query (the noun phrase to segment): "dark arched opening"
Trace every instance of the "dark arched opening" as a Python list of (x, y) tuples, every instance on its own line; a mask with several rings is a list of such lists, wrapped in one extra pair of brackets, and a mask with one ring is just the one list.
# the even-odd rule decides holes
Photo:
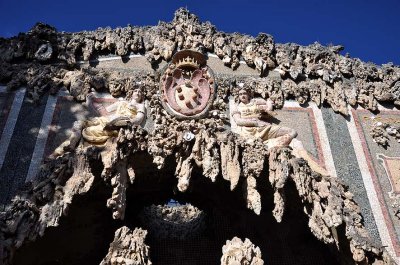
[(96, 180), (91, 190), (85, 195), (76, 197), (71, 205), (68, 215), (62, 218), (59, 226), (47, 229), (43, 237), (25, 245), (16, 252), (15, 264), (99, 264), (106, 255), (116, 229), (124, 225), (131, 228), (140, 227), (146, 229), (146, 224), (141, 221), (140, 216), (144, 208), (153, 205), (165, 205), (172, 199), (182, 204), (189, 203), (204, 212), (204, 229), (192, 236), (182, 239), (160, 237), (157, 233), (149, 232), (145, 242), (150, 246), (150, 258), (154, 264), (219, 264), (222, 253), (222, 246), (234, 237), (248, 238), (261, 249), (263, 259), (266, 264), (334, 264), (345, 263), (336, 247), (327, 245), (317, 240), (311, 233), (307, 225), (308, 219), (293, 184), (288, 182), (286, 191), (287, 205), (282, 223), (277, 223), (272, 215), (273, 203), (273, 191), (268, 181), (266, 172), (262, 173), (258, 183), (258, 189), (262, 196), (263, 208), (259, 216), (246, 208), (246, 203), (243, 197), (243, 186), (241, 182), (234, 191), (230, 191), (228, 183), (219, 176), (215, 183), (204, 177), (198, 169), (193, 170), (189, 190), (183, 194), (176, 190), (177, 179), (174, 177), (175, 163), (172, 158), (166, 162), (167, 167), (161, 170), (156, 169), (147, 155), (137, 156), (135, 161), (136, 181), (127, 189), (127, 207), (124, 221), (112, 220), (111, 210), (105, 207), (107, 199), (111, 194), (111, 187), (100, 178), (100, 169), (96, 174)]

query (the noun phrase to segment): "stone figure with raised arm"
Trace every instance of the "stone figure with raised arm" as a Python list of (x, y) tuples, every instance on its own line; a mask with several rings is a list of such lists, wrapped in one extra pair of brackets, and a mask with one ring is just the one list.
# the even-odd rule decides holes
[(83, 124), (82, 137), (88, 142), (94, 144), (102, 144), (110, 138), (118, 135), (118, 128), (125, 126), (128, 124), (134, 124), (139, 125), (145, 120), (145, 107), (143, 93), (138, 87), (137, 89), (133, 90), (130, 100), (120, 100), (105, 108), (106, 112), (110, 115), (95, 118), (87, 121)]
[(243, 88), (239, 92), (239, 103), (235, 105), (231, 111), (231, 115), (237, 126), (237, 133), (245, 137), (254, 138), (259, 138), (266, 142), (270, 146), (285, 146), (289, 145), (293, 138), (297, 137), (297, 133), (294, 129), (273, 124), (268, 121), (268, 116), (273, 116), (273, 102), (269, 99), (266, 100), (261, 98), (252, 98), (251, 92)]
[[(48, 158), (52, 159), (62, 155), (66, 152), (74, 149), (82, 138), (89, 143), (98, 145), (103, 144), (110, 138), (118, 135), (118, 129), (129, 124), (141, 124), (145, 118), (145, 107), (143, 97), (143, 93), (141, 89), (138, 88), (132, 91), (131, 100), (120, 100), (105, 108), (101, 104), (96, 110), (103, 116), (83, 121), (79, 120), (74, 122), (71, 134), (68, 139), (55, 149), (55, 151)], [(92, 105), (93, 95), (92, 93), (88, 95), (87, 100), (88, 105)]]
[(270, 119), (274, 116), (273, 107), (273, 103), (271, 99), (253, 98), (249, 90), (242, 88), (239, 91), (239, 102), (234, 104), (230, 112), (233, 119), (237, 126), (235, 132), (247, 139), (262, 139), (268, 148), (289, 146), (293, 149), (293, 154), (297, 157), (305, 159), (313, 170), (323, 175), (328, 175), (327, 171), (317, 163), (315, 162), (307, 151), (303, 146), (302, 142), (296, 139), (297, 133), (294, 129), (277, 125), (272, 123)]

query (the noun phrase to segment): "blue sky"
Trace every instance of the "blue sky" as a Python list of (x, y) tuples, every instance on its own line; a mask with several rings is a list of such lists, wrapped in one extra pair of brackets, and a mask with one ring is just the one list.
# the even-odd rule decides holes
[(156, 25), (159, 20), (171, 21), (175, 10), (180, 7), (186, 7), (192, 12), (198, 15), (202, 21), (210, 20), (220, 30), (227, 32), (238, 32), (256, 35), (260, 32), (265, 32), (274, 36), (276, 42), (280, 43), (293, 42), (304, 45), (310, 44), (317, 41), (323, 44), (345, 45), (345, 51), (353, 57), (358, 57), (365, 61), (371, 61), (378, 64), (390, 62), (400, 65), (400, 0), (338, 0), (334, 1), (322, 0), (297, 1), (293, 0), (283, 1), (264, 1), (258, 0), (250, 1), (194, 0), (190, 1), (168, 0), (115, 1), (53, 0), (34, 1), (30, 0), (0, 0), (0, 36), (9, 37), (28, 30), (38, 21), (44, 22), (54, 26), (60, 31), (69, 31), (92, 30), (98, 27), (136, 25)]

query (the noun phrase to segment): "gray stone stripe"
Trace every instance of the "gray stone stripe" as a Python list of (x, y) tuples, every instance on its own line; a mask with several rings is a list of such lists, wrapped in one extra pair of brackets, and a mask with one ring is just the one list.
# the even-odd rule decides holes
[[(25, 93), (25, 89), (20, 89), (22, 90), (17, 91), (14, 98), (11, 108), (0, 139), (0, 171), (4, 163), (4, 161), (8, 148), (18, 117), (23, 101)], [(3, 88), (2, 90), (0, 92), (3, 92)]]
[(12, 136), (7, 150), (2, 168), (0, 170), (0, 208), (9, 202), (19, 188), (24, 184), (31, 160), (31, 159), (42, 118), (45, 108), (47, 100), (47, 96), (44, 96), (39, 106), (25, 101), (20, 110), (18, 118), (15, 125), (14, 131), (11, 131)]
[(327, 133), (338, 178), (342, 179), (349, 187), (350, 191), (354, 194), (354, 198), (360, 207), (364, 220), (365, 225), (371, 237), (377, 244), (381, 243), (380, 235), (376, 223), (367, 194), (360, 168), (357, 161), (357, 157), (353, 146), (352, 139), (349, 132), (346, 119), (341, 115), (334, 113), (332, 109), (328, 108), (322, 108), (322, 113)]

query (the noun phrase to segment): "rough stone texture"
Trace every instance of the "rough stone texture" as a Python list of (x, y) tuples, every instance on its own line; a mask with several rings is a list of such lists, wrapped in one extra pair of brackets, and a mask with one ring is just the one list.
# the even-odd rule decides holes
[(128, 182), (133, 183), (135, 179), (134, 166), (132, 162), (128, 166), (127, 158), (134, 153), (145, 148), (142, 142), (145, 138), (144, 137), (145, 132), (139, 127), (134, 127), (134, 130), (125, 129), (121, 129), (118, 138), (107, 142), (105, 147), (101, 153), (101, 157), (104, 168), (102, 173), (102, 177), (106, 182), (110, 182), (113, 189), (111, 197), (107, 202), (107, 207), (111, 208), (113, 212), (113, 219), (124, 219), (126, 204), (126, 191)]
[(381, 146), (385, 148), (387, 148), (389, 143), (389, 137), (393, 137), (394, 138), (399, 142), (400, 142), (400, 127), (395, 125), (391, 125), (387, 123), (381, 122), (377, 121), (379, 122), (374, 122), (372, 126), (370, 131), (371, 135), (376, 143)]
[(260, 249), (253, 244), (250, 240), (246, 238), (244, 242), (239, 238), (235, 237), (231, 240), (227, 240), (225, 245), (221, 248), (223, 253), (221, 259), (221, 265), (239, 265), (237, 264), (246, 265), (263, 265), (264, 263)]
[(191, 205), (170, 206), (166, 205), (153, 205), (144, 208), (140, 215), (141, 222), (149, 231), (151, 233), (155, 234), (157, 238), (176, 238), (174, 239), (182, 240), (193, 237), (205, 228), (205, 214), (197, 208)]
[(125, 226), (124, 226), (116, 230), (113, 242), (111, 244), (107, 256), (102, 260), (101, 265), (115, 265), (119, 264), (130, 265), (151, 265), (152, 263), (149, 257), (149, 247), (145, 243), (145, 239), (148, 231), (138, 228), (132, 231), (132, 230)]
[(89, 163), (90, 158), (94, 155), (90, 149), (79, 149), (73, 155), (69, 152), (45, 164), (39, 175), (37, 180), (33, 183), (29, 183), (19, 195), (15, 196), (11, 203), (7, 206), (4, 212), (0, 212), (0, 237), (4, 243), (1, 245), (3, 254), (2, 259), (3, 263), (8, 264), (12, 260), (14, 252), (23, 242), (34, 241), (38, 235), (42, 235), (47, 227), (52, 226), (57, 226), (62, 215), (66, 214), (74, 196), (80, 194), (86, 193), (91, 186), (94, 177), (91, 173)]
[[(269, 166), (269, 179), (275, 191), (274, 199), (275, 205), (273, 213), (278, 222), (282, 220), (285, 206), (284, 185), (290, 180), (294, 182), (309, 219), (309, 225), (312, 232), (317, 238), (326, 243), (337, 243), (336, 228), (345, 225), (346, 236), (349, 241), (356, 262), (366, 261), (371, 262), (382, 255), (380, 248), (372, 244), (363, 225), (359, 207), (353, 200), (353, 196), (338, 179), (322, 176), (312, 171), (306, 162), (293, 156), (290, 149), (286, 148), (268, 150), (262, 148), (262, 142), (247, 143), (235, 135), (228, 135), (217, 130), (218, 126), (215, 122), (206, 124), (199, 122), (185, 121), (174, 127), (172, 123), (168, 128), (174, 128), (170, 142), (174, 143), (172, 149), (176, 155), (178, 164), (177, 169), (178, 189), (185, 191), (190, 185), (191, 172), (195, 164), (201, 168), (204, 163), (209, 163), (206, 156), (198, 157), (207, 149), (207, 145), (212, 142), (218, 147), (230, 138), (242, 153), (243, 160), (232, 164), (240, 164), (242, 169), (240, 176), (245, 177), (244, 196), (247, 201), (248, 208), (259, 214), (261, 210), (261, 196), (257, 190), (257, 178), (264, 167), (260, 167), (259, 159), (252, 159), (245, 153), (256, 154), (261, 158), (267, 158)], [(12, 259), (12, 249), (20, 245), (26, 240), (34, 240), (38, 234), (42, 234), (47, 226), (56, 226), (61, 216), (65, 214), (74, 195), (83, 194), (89, 190), (93, 179), (92, 168), (88, 162), (90, 157), (100, 156), (104, 167), (102, 175), (105, 181), (110, 181), (113, 188), (113, 192), (107, 206), (113, 209), (113, 218), (123, 220), (126, 203), (125, 195), (128, 175), (134, 176), (127, 164), (135, 162), (128, 157), (134, 153), (151, 148), (150, 144), (161, 146), (157, 141), (166, 140), (156, 134), (148, 135), (141, 128), (134, 126), (131, 128), (121, 129), (117, 138), (108, 142), (105, 147), (82, 147), (82, 142), (75, 153), (68, 153), (56, 159), (60, 164), (56, 164), (59, 168), (44, 172), (48, 182), (61, 179), (67, 179), (64, 185), (37, 184), (28, 192), (33, 194), (24, 199), (25, 203), (20, 207), (18, 196), (2, 215), (2, 236), (8, 244), (4, 245), (5, 263)], [(149, 154), (162, 159), (154, 159), (163, 167), (166, 156), (164, 152)], [(196, 132), (195, 139), (185, 140), (184, 134), (189, 130)], [(35, 201), (39, 197), (48, 202), (44, 205)], [(212, 140), (200, 142), (205, 137)], [(221, 159), (214, 159), (219, 166)], [(15, 227), (22, 227), (16, 231)]]
[[(63, 146), (69, 147), (46, 163), (35, 182), (14, 198), (4, 212), (0, 212), (0, 231), (2, 262), (7, 265), (12, 262), (14, 252), (21, 245), (34, 240), (50, 226), (57, 226), (76, 195), (83, 196), (91, 188), (96, 168), (103, 167), (101, 178), (113, 188), (106, 206), (112, 209), (113, 219), (123, 219), (125, 215), (127, 186), (135, 180), (135, 154), (144, 153), (150, 156), (157, 168), (163, 168), (172, 156), (176, 162), (177, 189), (183, 193), (190, 188), (192, 170), (200, 170), (202, 175), (214, 182), (220, 176), (227, 180), (232, 191), (242, 182), (242, 195), (248, 208), (259, 215), (263, 210), (261, 203), (262, 194), (257, 188), (263, 178), (268, 178), (274, 191), (274, 216), (279, 223), (284, 217), (286, 183), (291, 182), (295, 186), (309, 220), (310, 231), (320, 240), (326, 243), (339, 245), (338, 240), (347, 240), (354, 260), (370, 264), (383, 260), (389, 263), (379, 246), (373, 244), (365, 229), (359, 209), (347, 187), (337, 179), (324, 176), (312, 171), (307, 162), (294, 156), (290, 148), (267, 149), (260, 141), (250, 142), (230, 132), (227, 123), (228, 98), (237, 96), (237, 83), (242, 83), (262, 97), (272, 99), (276, 107), (282, 107), (286, 98), (294, 98), (301, 104), (311, 100), (320, 105), (327, 103), (337, 112), (347, 115), (347, 105), (358, 104), (370, 110), (376, 110), (378, 101), (400, 105), (400, 68), (390, 64), (379, 66), (339, 55), (340, 46), (325, 47), (318, 44), (303, 46), (292, 44), (275, 44), (271, 36), (264, 34), (254, 37), (238, 34), (227, 34), (216, 30), (209, 22), (200, 23), (197, 17), (184, 9), (179, 9), (171, 23), (160, 22), (159, 26), (147, 27), (106, 28), (90, 32), (60, 33), (48, 25), (38, 24), (29, 32), (10, 39), (0, 39), (0, 82), (6, 82), (10, 90), (26, 85), (33, 101), (37, 102), (45, 92), (53, 93), (65, 86), (77, 101), (84, 101), (91, 90), (107, 91), (114, 96), (125, 95), (134, 88), (134, 82), (139, 81), (146, 87), (145, 96), (153, 125), (146, 130), (135, 125), (120, 129), (118, 137), (108, 140), (104, 146), (91, 146), (76, 139)], [(144, 54), (155, 68), (163, 60), (169, 61), (175, 49), (188, 49), (215, 53), (226, 65), (236, 69), (241, 59), (260, 72), (261, 77), (232, 77), (217, 74), (216, 81), (219, 86), (213, 105), (207, 116), (199, 120), (178, 120), (166, 112), (162, 105), (158, 89), (159, 76), (157, 72), (148, 74), (140, 72), (133, 74), (100, 70), (89, 67), (78, 67), (77, 60), (86, 60), (112, 53), (123, 56), (132, 52)], [(127, 231), (115, 236), (123, 238), (131, 234)], [(346, 234), (340, 237), (340, 230)]]
[(234, 190), (238, 183), (240, 176), (240, 172), (239, 153), (239, 146), (235, 144), (232, 138), (228, 138), (226, 143), (221, 141), (220, 149), (221, 157), (221, 161), (222, 175), (225, 180), (230, 181), (230, 186), (231, 190)]
[[(306, 46), (294, 44), (275, 44), (272, 36), (262, 33), (255, 37), (235, 33), (229, 34), (219, 31), (209, 22), (200, 22), (196, 16), (181, 8), (176, 11), (172, 22), (160, 22), (158, 26), (144, 27), (128, 26), (124, 28), (100, 28), (94, 31), (86, 31), (74, 33), (57, 32), (55, 28), (41, 23), (34, 26), (28, 33), (7, 39), (0, 39), (0, 82), (5, 82), (11, 90), (26, 84), (34, 100), (48, 90), (56, 90), (64, 84), (77, 99), (83, 101), (89, 88), (107, 89), (114, 95), (118, 95), (129, 89), (129, 82), (121, 76), (105, 76), (101, 73), (91, 73), (90, 67), (74, 74), (67, 74), (68, 71), (80, 69), (77, 61), (93, 59), (103, 55), (113, 54), (124, 56), (134, 53), (143, 54), (154, 67), (164, 61), (169, 61), (176, 50), (189, 49), (216, 54), (226, 66), (236, 69), (242, 59), (248, 65), (257, 69), (261, 76), (261, 89), (271, 97), (278, 97), (280, 102), (284, 98), (294, 98), (301, 103), (311, 100), (318, 104), (327, 103), (337, 112), (347, 115), (347, 106), (358, 104), (370, 110), (377, 110), (377, 102), (389, 102), (400, 106), (400, 68), (389, 63), (380, 66), (364, 62), (359, 59), (340, 55), (343, 46), (323, 46), (317, 43)], [(263, 85), (272, 81), (271, 72), (278, 72), (277, 86)]]

